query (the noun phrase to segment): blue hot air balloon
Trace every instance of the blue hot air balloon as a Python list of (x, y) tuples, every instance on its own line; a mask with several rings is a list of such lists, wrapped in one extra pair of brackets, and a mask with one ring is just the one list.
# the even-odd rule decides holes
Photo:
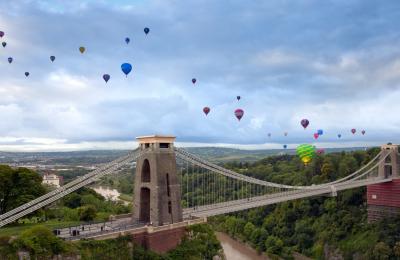
[(110, 75), (108, 74), (104, 74), (103, 77), (104, 81), (107, 83), (110, 78)]
[(8, 60), (9, 63), (11, 64), (13, 60), (13, 58), (11, 57), (9, 57)]
[(5, 48), (7, 44), (6, 42), (2, 42), (2, 46)]
[(129, 36), (128, 38), (127, 36), (125, 39), (126, 44), (129, 44), (130, 40)]
[(51, 63), (52, 62), (54, 62), (55, 58), (55, 56), (50, 56)]
[(144, 27), (144, 31), (146, 35), (149, 33), (150, 29), (146, 27), (145, 29)]
[(317, 132), (319, 136), (323, 135), (323, 130), (321, 129), (320, 128)]
[(336, 135), (339, 137), (337, 138), (341, 138), (342, 135), (340, 134)]
[(25, 72), (25, 76), (28, 77), (30, 73), (29, 72)]
[(284, 149), (287, 149), (287, 145), (285, 143), (283, 146)]
[(123, 63), (121, 66), (122, 71), (123, 71), (127, 78), (127, 75), (131, 72), (132, 68), (131, 64), (127, 63)]

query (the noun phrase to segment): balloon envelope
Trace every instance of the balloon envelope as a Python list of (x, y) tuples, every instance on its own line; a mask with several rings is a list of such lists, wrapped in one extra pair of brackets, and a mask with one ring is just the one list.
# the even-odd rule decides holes
[(241, 109), (236, 109), (234, 113), (238, 120), (240, 121), (244, 114), (244, 111)]
[(55, 56), (50, 56), (50, 59), (53, 63), (55, 59)]
[(318, 135), (323, 135), (323, 131), (324, 130), (320, 129), (317, 131)]
[(301, 125), (302, 125), (305, 130), (309, 124), (309, 120), (307, 119), (302, 119), (301, 121)]
[(192, 81), (193, 84), (195, 84), (197, 80), (195, 79), (197, 78), (193, 78)]
[(29, 72), (25, 72), (25, 76), (28, 77), (30, 73)]
[(284, 136), (287, 136), (289, 134), (286, 132), (284, 132)]
[(238, 102), (241, 98), (240, 96), (237, 96), (237, 97)]
[(8, 60), (9, 63), (11, 64), (13, 60), (13, 58), (11, 57), (9, 57)]
[(0, 38), (4, 36), (5, 33), (2, 31), (0, 31)]
[(206, 117), (210, 111), (210, 108), (209, 107), (205, 107), (204, 106), (203, 111), (205, 113)]
[(285, 145), (284, 143), (283, 148), (286, 149), (287, 147), (286, 143)]
[(361, 131), (362, 135), (365, 135), (366, 131), (364, 130)]
[(126, 44), (129, 44), (130, 40), (130, 38), (126, 37), (125, 40)]
[(126, 76), (131, 72), (132, 68), (131, 64), (127, 63), (123, 63), (121, 66), (121, 70), (123, 71)]
[(323, 149), (318, 149), (317, 152), (317, 154), (321, 154), (320, 155), (325, 153), (325, 150)]
[(338, 138), (341, 138), (342, 135), (340, 134), (338, 134)]
[(313, 135), (315, 139), (318, 139), (319, 135), (318, 133), (314, 133), (314, 135)]
[(298, 155), (305, 165), (307, 165), (312, 159), (315, 155), (315, 147), (309, 144), (302, 144), (297, 147), (296, 151)]
[(103, 78), (105, 80), (106, 84), (110, 78), (110, 75), (109, 74), (105, 74), (104, 73)]
[(144, 29), (145, 34), (147, 35), (149, 33), (150, 29), (146, 27)]
[(352, 134), (355, 134), (356, 133), (356, 129), (352, 128), (354, 129), (351, 129)]
[(83, 54), (85, 51), (86, 50), (85, 47), (81, 47), (83, 46), (79, 47), (79, 51)]
[(5, 47), (6, 47), (7, 43), (6, 42), (2, 42), (2, 46)]
[(271, 133), (268, 133), (268, 137), (271, 137)]

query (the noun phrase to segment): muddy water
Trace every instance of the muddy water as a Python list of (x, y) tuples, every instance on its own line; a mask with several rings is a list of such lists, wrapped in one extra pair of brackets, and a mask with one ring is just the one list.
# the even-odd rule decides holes
[(216, 232), (216, 235), (222, 246), (227, 260), (263, 260), (270, 259), (265, 256), (262, 256), (257, 253), (257, 251), (244, 244), (233, 239), (224, 233)]

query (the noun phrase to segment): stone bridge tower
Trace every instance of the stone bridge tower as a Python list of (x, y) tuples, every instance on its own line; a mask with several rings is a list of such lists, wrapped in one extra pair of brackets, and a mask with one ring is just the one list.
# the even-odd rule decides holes
[(381, 147), (382, 154), (380, 159), (381, 161), (378, 167), (378, 174), (380, 178), (391, 179), (391, 182), (369, 185), (367, 187), (368, 218), (369, 223), (370, 222), (378, 220), (388, 217), (394, 217), (400, 215), (400, 161), (399, 146), (397, 145), (388, 144)]
[(182, 221), (181, 194), (179, 181), (177, 176), (176, 165), (176, 159), (174, 149), (174, 143), (175, 137), (171, 136), (161, 136), (156, 135), (152, 136), (147, 136), (137, 137), (139, 144), (139, 152), (141, 153), (136, 162), (135, 188), (134, 209), (133, 220), (148, 223), (152, 223), (154, 227), (178, 222)]

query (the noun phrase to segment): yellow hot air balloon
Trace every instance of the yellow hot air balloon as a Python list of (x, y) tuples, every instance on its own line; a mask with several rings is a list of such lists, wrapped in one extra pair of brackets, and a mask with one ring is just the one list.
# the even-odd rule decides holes
[(79, 51), (83, 54), (85, 51), (85, 47), (81, 47), (83, 46), (79, 47)]
[(298, 155), (305, 165), (307, 165), (312, 159), (315, 155), (315, 147), (309, 144), (302, 144), (297, 147), (296, 151)]

